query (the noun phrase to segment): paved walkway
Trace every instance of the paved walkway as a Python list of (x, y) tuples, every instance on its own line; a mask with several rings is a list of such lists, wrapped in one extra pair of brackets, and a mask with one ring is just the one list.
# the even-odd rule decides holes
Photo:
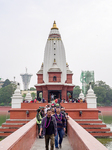
[[(32, 147), (30, 150), (45, 150), (45, 139), (41, 139), (37, 138)], [(66, 136), (63, 140), (62, 147), (60, 150), (73, 150), (69, 143), (68, 139)], [(54, 150), (56, 150), (55, 148)]]

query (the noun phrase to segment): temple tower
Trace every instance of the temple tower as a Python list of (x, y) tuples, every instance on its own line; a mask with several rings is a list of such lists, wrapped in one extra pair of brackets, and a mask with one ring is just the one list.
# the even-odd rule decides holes
[(66, 60), (65, 49), (59, 31), (56, 25), (56, 23), (54, 20), (53, 26), (51, 29), (50, 34), (49, 34), (45, 48), (44, 55), (44, 61), (42, 64), (41, 68), (37, 73), (38, 80), (36, 85), (35, 86), (37, 90), (37, 98), (39, 97), (39, 93), (42, 92), (43, 94), (43, 98), (45, 98), (47, 100), (51, 100), (51, 95), (54, 95), (54, 99), (55, 98), (67, 99), (67, 92), (70, 92), (72, 96), (72, 94), (74, 85), (72, 83), (72, 76), (73, 74), (71, 70), (69, 70), (69, 66), (67, 62), (66, 64)]
[(27, 71), (27, 67), (26, 69), (26, 73), (24, 74), (20, 74), (20, 75), (22, 78), (23, 83), (24, 87), (24, 90), (28, 90), (30, 81), (32, 74), (28, 74)]
[(61, 74), (61, 83), (65, 83), (66, 79), (66, 60), (65, 51), (63, 43), (61, 39), (61, 36), (55, 22), (54, 21), (53, 27), (51, 29), (46, 45), (44, 55), (44, 60), (43, 73), (43, 77), (44, 83), (48, 83), (49, 82), (48, 79), (49, 79), (48, 76), (49, 76), (48, 71), (50, 69), (56, 67), (60, 68)]

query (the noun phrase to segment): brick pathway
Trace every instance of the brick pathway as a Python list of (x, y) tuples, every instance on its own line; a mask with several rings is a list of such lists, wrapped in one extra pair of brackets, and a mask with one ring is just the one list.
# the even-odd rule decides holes
[[(45, 139), (41, 139), (37, 138), (32, 147), (30, 150), (45, 150)], [(66, 136), (63, 140), (62, 147), (60, 150), (73, 150), (70, 145), (67, 137)], [(55, 148), (53, 149), (55, 150)], [(49, 147), (49, 149), (50, 149), (50, 148)]]

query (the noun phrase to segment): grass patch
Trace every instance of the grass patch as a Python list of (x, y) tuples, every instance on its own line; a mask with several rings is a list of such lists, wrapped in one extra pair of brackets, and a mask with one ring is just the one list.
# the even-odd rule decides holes
[(97, 140), (103, 144), (103, 145), (107, 147), (109, 144), (110, 146), (110, 142), (112, 142), (112, 138), (97, 138)]
[(1, 141), (5, 138), (0, 138), (0, 142)]
[(103, 116), (99, 115), (99, 119), (101, 119), (104, 123), (108, 124), (111, 124), (112, 122), (112, 116)]
[(6, 122), (7, 121), (5, 120), (10, 118), (10, 115), (0, 115), (0, 125), (1, 127), (2, 123)]

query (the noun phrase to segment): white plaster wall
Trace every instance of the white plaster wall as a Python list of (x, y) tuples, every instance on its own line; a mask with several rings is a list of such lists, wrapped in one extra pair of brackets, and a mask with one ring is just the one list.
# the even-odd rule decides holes
[(23, 100), (24, 99), (12, 99), (12, 106), (11, 104), (12, 108), (21, 108), (21, 104)]
[(96, 103), (96, 99), (94, 98), (90, 98), (92, 99), (87, 98), (87, 103)]
[(87, 108), (97, 108), (97, 107), (96, 103), (87, 103)]

